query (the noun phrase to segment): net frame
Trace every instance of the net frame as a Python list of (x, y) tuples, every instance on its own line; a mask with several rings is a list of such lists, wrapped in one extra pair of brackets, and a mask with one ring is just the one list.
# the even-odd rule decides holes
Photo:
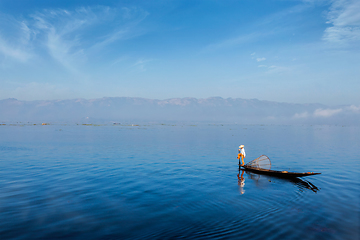
[(261, 156), (247, 163), (246, 166), (259, 169), (265, 169), (270, 170), (271, 168), (271, 163), (270, 158), (265, 155), (261, 155)]

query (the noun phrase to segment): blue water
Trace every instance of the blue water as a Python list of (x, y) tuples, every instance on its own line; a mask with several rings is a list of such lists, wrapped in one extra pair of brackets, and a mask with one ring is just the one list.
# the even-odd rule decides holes
[[(71, 124), (67, 125), (55, 124), (44, 126), (18, 123), (13, 125), (0, 125), (0, 239), (206, 239), (359, 239), (360, 215), (360, 182), (359, 127), (337, 126), (277, 126), (204, 124), (198, 125), (168, 125), (152, 124), (136, 126), (115, 125), (89, 126)], [(246, 154), (245, 163), (265, 153), (271, 160), (273, 169), (296, 171), (310, 171), (323, 173), (293, 181), (238, 171), (237, 149), (240, 144), (245, 144)]]

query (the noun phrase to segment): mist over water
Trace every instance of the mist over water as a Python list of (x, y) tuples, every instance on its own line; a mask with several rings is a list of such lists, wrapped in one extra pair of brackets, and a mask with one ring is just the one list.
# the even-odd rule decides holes
[[(0, 239), (174, 239), (178, 238), (195, 239), (359, 239), (360, 160), (358, 152), (360, 127), (335, 126), (294, 126), (206, 124), (197, 125), (181, 124), (172, 125), (150, 124), (136, 126), (116, 125), (17, 125), (0, 125)], [(237, 149), (240, 144), (244, 144), (247, 155), (244, 162), (248, 162), (263, 154), (270, 157), (273, 169), (304, 172), (311, 171), (323, 174), (294, 180), (288, 180), (246, 172), (238, 170)]]

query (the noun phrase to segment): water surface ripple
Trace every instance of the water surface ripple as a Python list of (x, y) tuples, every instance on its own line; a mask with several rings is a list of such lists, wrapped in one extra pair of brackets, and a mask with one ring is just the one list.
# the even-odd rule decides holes
[[(360, 132), (358, 127), (322, 126), (196, 125), (173, 125), (107, 126), (55, 125), (0, 126), (0, 239), (214, 239), (359, 239), (360, 160), (357, 152)], [(236, 155), (239, 144), (244, 144), (247, 152), (246, 162), (264, 154), (269, 156), (275, 169), (295, 171), (319, 171), (323, 174), (300, 179), (290, 180), (255, 174), (238, 169)]]

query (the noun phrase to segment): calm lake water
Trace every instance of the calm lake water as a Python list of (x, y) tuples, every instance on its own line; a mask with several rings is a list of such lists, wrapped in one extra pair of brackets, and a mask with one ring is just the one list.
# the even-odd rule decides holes
[[(272, 126), (250, 125), (159, 125), (153, 124), (136, 126), (114, 125), (103, 126), (65, 125), (43, 125), (0, 125), (0, 239), (224, 239), (359, 239), (360, 217), (360, 128), (345, 126)], [(268, 155), (272, 162), (272, 168), (281, 170), (322, 172), (322, 174), (293, 181), (243, 172), (238, 169), (237, 151), (239, 144), (245, 144), (246, 156), (245, 163), (263, 154)]]

